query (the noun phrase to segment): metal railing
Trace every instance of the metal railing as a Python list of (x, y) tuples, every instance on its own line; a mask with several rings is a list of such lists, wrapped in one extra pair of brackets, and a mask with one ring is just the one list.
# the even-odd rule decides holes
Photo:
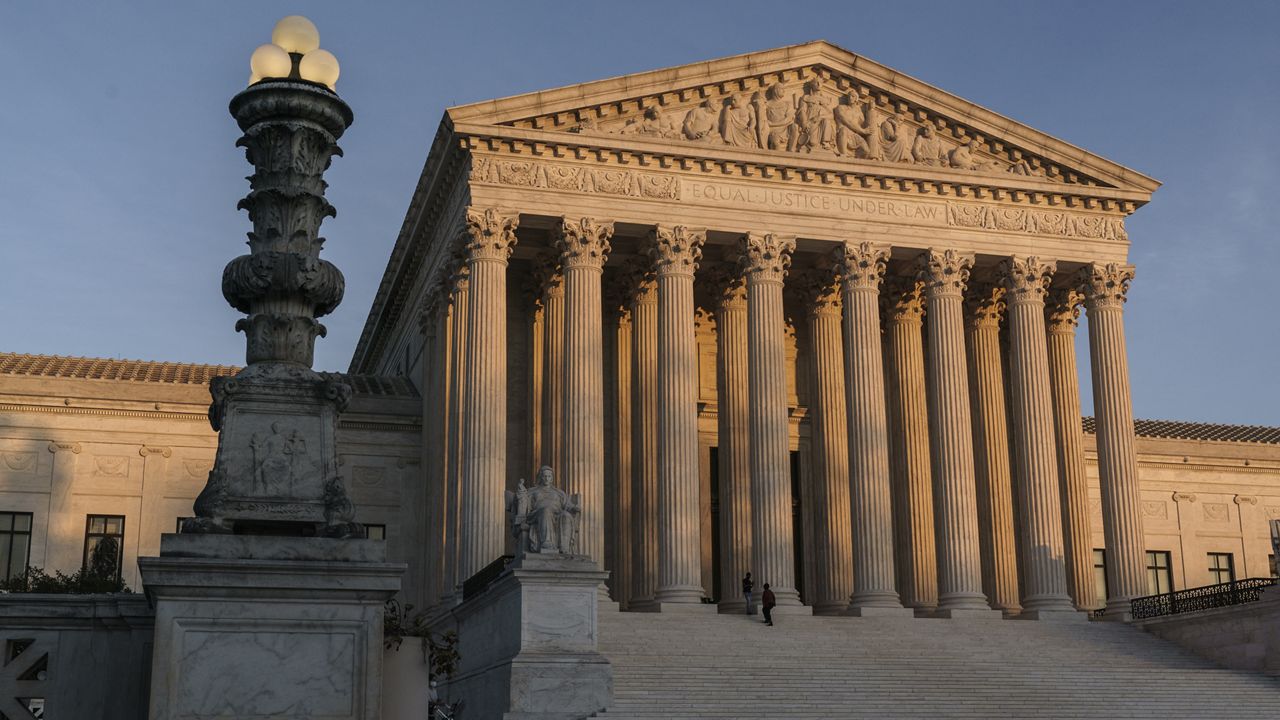
[(506, 568), (515, 558), (511, 555), (505, 555), (499, 557), (464, 581), (463, 586), (463, 600), (470, 599), (482, 592), (499, 577)]
[(1236, 605), (1259, 600), (1263, 590), (1276, 584), (1276, 578), (1251, 578), (1150, 596), (1135, 598), (1131, 601), (1131, 616), (1136, 620)]

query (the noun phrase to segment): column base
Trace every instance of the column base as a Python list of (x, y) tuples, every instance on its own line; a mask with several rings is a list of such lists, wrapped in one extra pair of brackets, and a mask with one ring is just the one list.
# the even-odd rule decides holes
[(1088, 621), (1088, 615), (1074, 610), (1025, 610), (1011, 619), (1021, 620), (1076, 623), (1083, 623)]
[(678, 587), (660, 588), (655, 594), (655, 601), (666, 604), (701, 604), (703, 596), (703, 589), (700, 587)]
[(620, 607), (619, 603), (613, 600), (606, 585), (602, 583), (598, 589), (598, 609), (603, 611), (614, 612), (620, 611)]
[(385, 562), (385, 544), (367, 540), (207, 534), (162, 535), (160, 557), (139, 558), (144, 585), (156, 609), (150, 713), (152, 720), (220, 716), (294, 718), (330, 717), (339, 720), (374, 720), (381, 717), (383, 603), (399, 590), (404, 564)]
[(1094, 619), (1103, 621), (1120, 622), (1130, 622), (1133, 620), (1132, 615), (1132, 606), (1130, 600), (1126, 599), (1109, 601), (1103, 610), (1102, 614)]
[(890, 617), (911, 618), (916, 617), (916, 612), (912, 608), (883, 606), (850, 606), (845, 609), (843, 614), (847, 616), (858, 617)]
[(915, 611), (916, 617), (947, 619), (972, 620), (1004, 620), (1004, 615), (1000, 610), (973, 608), (938, 608), (932, 611), (923, 611), (918, 609)]

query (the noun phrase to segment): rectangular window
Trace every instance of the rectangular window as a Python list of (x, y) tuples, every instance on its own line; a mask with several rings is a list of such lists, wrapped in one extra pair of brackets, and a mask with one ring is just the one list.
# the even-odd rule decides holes
[(28, 567), (31, 543), (32, 513), (0, 512), (0, 580), (8, 580), (12, 578), (24, 576)]
[(1105, 604), (1108, 593), (1106, 574), (1105, 549), (1093, 549), (1093, 577), (1095, 588), (1095, 593), (1100, 604)]
[(1208, 553), (1209, 567), (1210, 574), (1213, 584), (1219, 584), (1231, 582), (1235, 581), (1234, 560), (1233, 554), (1229, 553)]
[(1167, 551), (1146, 551), (1146, 567), (1148, 590), (1148, 595), (1165, 594), (1172, 591), (1171, 568), (1171, 553)]
[[(105, 515), (87, 515), (83, 561), (83, 568), (88, 569), (97, 554), (105, 555), (103, 562), (113, 563), (114, 577), (120, 579), (122, 565), (124, 528), (125, 518), (121, 516)], [(99, 545), (107, 545), (101, 551), (97, 550)]]
[(367, 538), (373, 540), (385, 540), (386, 536), (386, 524), (366, 524), (365, 527), (367, 531)]

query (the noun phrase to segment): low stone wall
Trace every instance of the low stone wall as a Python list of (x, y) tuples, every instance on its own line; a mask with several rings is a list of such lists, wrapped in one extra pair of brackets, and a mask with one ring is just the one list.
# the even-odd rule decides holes
[(1135, 625), (1153, 634), (1173, 642), (1226, 668), (1259, 672), (1280, 677), (1280, 587), (1271, 587), (1263, 592), (1259, 601), (1238, 605), (1135, 621)]
[(82, 595), (0, 594), (0, 645), (7, 661), (0, 670), (0, 713), (11, 718), (30, 717), (29, 709), (43, 708), (43, 717), (54, 718), (86, 717), (88, 707), (103, 720), (134, 720), (147, 716), (154, 615), (142, 594)]

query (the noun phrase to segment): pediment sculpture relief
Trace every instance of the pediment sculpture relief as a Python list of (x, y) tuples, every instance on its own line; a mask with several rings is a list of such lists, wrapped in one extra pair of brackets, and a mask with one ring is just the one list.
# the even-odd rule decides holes
[(1062, 177), (1049, 174), (1039, 160), (1014, 151), (1009, 158), (997, 158), (987, 154), (988, 144), (971, 134), (944, 138), (932, 122), (913, 119), (908, 113), (878, 104), (866, 89), (837, 92), (818, 78), (806, 80), (798, 90), (778, 81), (752, 93), (727, 93), (718, 97), (706, 97), (693, 107), (664, 109), (650, 104), (635, 116), (601, 120), (587, 118), (570, 128), (570, 132), (623, 135), (677, 140), (748, 149), (756, 149), (945, 168), (986, 173), (1010, 173), (1061, 182)]

